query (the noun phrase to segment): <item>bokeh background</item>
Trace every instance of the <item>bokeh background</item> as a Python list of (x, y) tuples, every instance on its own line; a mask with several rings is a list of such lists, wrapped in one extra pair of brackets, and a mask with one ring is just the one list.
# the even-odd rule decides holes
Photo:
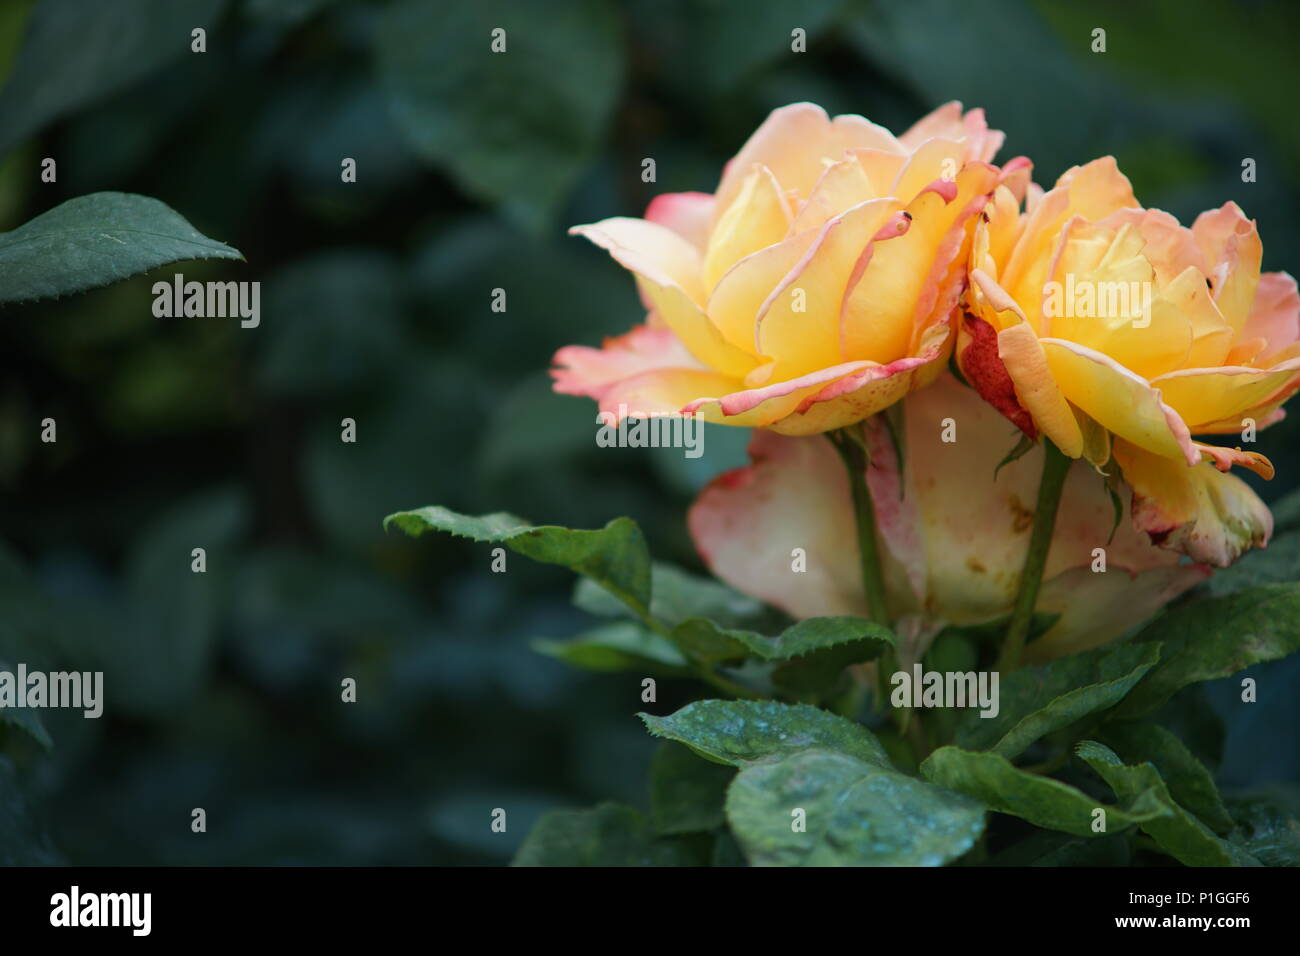
[[(85, 192), (120, 189), (161, 198), (209, 236), (240, 248), (248, 263), (185, 263), (82, 296), (0, 309), (0, 659), (106, 672), (106, 716), (42, 713), (51, 748), (14, 724), (0, 726), (0, 861), (94, 863), (505, 863), (543, 810), (616, 798), (642, 806), (652, 742), (638, 724), (639, 676), (579, 673), (530, 649), (530, 639), (579, 631), (569, 573), (511, 557), (507, 574), (491, 574), (487, 546), (383, 533), (386, 513), (436, 502), (471, 514), (505, 509), (537, 521), (593, 528), (622, 513), (639, 520), (657, 557), (699, 568), (684, 529), (684, 508), (703, 481), (743, 459), (744, 431), (710, 428), (700, 461), (671, 450), (599, 450), (591, 402), (551, 395), (546, 370), (555, 347), (622, 332), (641, 318), (627, 275), (564, 228), (611, 215), (639, 215), (656, 192), (714, 188), (723, 163), (771, 109), (802, 98), (900, 130), (949, 98), (980, 106), (1009, 137), (1001, 158), (1029, 154), (1045, 184), (1072, 164), (1113, 152), (1144, 201), (1184, 218), (1233, 198), (1260, 222), (1267, 269), (1300, 269), (1300, 128), (1293, 116), (1300, 6), (1289, 2), (1125, 2), (773, 0), (3, 0), (0, 20), (0, 231)], [(1210, 687), (1228, 736), (1220, 782), (1231, 789), (1298, 779), (1296, 665), (1284, 662), (1252, 671), (1270, 690), (1255, 707), (1226, 707), (1233, 687)], [(154, 319), (149, 285), (178, 271), (188, 278), (262, 281), (262, 327), (243, 331), (233, 319)], [(1300, 484), (1299, 415), (1260, 436), (1280, 475), (1261, 491), (1271, 501)], [(662, 685), (661, 708), (684, 702), (695, 687)], [(207, 547), (208, 574), (190, 573), (190, 548)], [(43, 417), (57, 419), (58, 444), (38, 440)], [(357, 444), (339, 441), (341, 418), (357, 419)], [(507, 833), (489, 831), (493, 807), (508, 808)], [(40, 160), (57, 159), (57, 183), (39, 182)], [(507, 53), (489, 54), (492, 28), (506, 29)], [(357, 679), (358, 703), (341, 703), (340, 680)], [(341, 158), (357, 160), (358, 182), (340, 182)], [(190, 832), (193, 807), (207, 810), (208, 833)], [(207, 53), (190, 52), (192, 28), (207, 29)], [(807, 31), (807, 53), (790, 52), (791, 29)], [(490, 311), (494, 288), (507, 290), (507, 312)], [(645, 157), (656, 160), (657, 183), (640, 181)], [(1242, 159), (1256, 160), (1257, 181), (1242, 183)], [(1106, 53), (1091, 52), (1094, 28), (1106, 30)]]

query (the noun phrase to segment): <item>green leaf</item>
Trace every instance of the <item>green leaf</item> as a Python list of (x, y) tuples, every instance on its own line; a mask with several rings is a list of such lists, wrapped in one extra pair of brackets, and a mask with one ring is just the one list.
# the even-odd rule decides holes
[(699, 754), (720, 763), (742, 766), (774, 756), (794, 753), (813, 747), (825, 748), (848, 754), (868, 763), (888, 767), (889, 762), (884, 750), (872, 734), (859, 724), (812, 706), (764, 701), (736, 701), (706, 700), (689, 704), (667, 717), (639, 714), (651, 734), (683, 743)]
[(1291, 583), (1300, 580), (1300, 533), (1289, 533), (1275, 536), (1268, 544), (1266, 549), (1250, 551), (1242, 555), (1229, 567), (1215, 570), (1214, 574), (1202, 585), (1202, 591), (1211, 596), (1222, 596), (1258, 585)]
[[(651, 567), (652, 585), (650, 616), (671, 628), (690, 618), (707, 618), (724, 627), (742, 627), (765, 612), (761, 603), (719, 582), (689, 573), (673, 565), (655, 561)], [(619, 616), (628, 614), (629, 609), (592, 581), (584, 578), (575, 585), (573, 603), (580, 609), (599, 616)]]
[(1105, 724), (1098, 734), (1101, 741), (1112, 749), (1127, 763), (1150, 763), (1155, 767), (1164, 781), (1173, 799), (1195, 815), (1216, 832), (1225, 833), (1232, 828), (1233, 822), (1226, 809), (1210, 772), (1172, 732), (1156, 723), (1118, 721)]
[(1233, 844), (1268, 866), (1300, 867), (1300, 795), (1295, 791), (1269, 790), (1260, 792), (1233, 794), (1227, 798), (1227, 807), (1238, 825), (1228, 838)]
[[(490, 5), (472, 0), (399, 0), (386, 10), (376, 35), (376, 58), (398, 124), (420, 155), (445, 167), (470, 195), (502, 205), (516, 218), (536, 228), (547, 221), (596, 154), (620, 87), (623, 46), (615, 13), (606, 0), (580, 0), (554, 6), (522, 0), (499, 0)], [(492, 52), (493, 30), (505, 30), (506, 52)]]
[(589, 577), (643, 616), (648, 610), (651, 592), (650, 559), (643, 535), (635, 522), (628, 518), (614, 519), (600, 530), (576, 530), (555, 526), (532, 526), (522, 519), (506, 513), (495, 513), (480, 517), (461, 515), (438, 505), (389, 515), (384, 522), (385, 528), (395, 527), (414, 537), (429, 531), (441, 531), (480, 542), (500, 543), (538, 562), (565, 566)]
[(750, 631), (720, 628), (715, 622), (699, 618), (687, 620), (672, 630), (673, 639), (688, 655), (709, 665), (743, 660), (752, 657), (769, 662), (790, 662), (773, 672), (773, 680), (779, 686), (796, 695), (816, 692), (831, 684), (848, 665), (874, 659), (883, 651), (896, 645), (894, 635), (884, 627), (864, 619), (852, 617), (807, 618), (792, 625), (775, 638)]
[[(727, 792), (726, 815), (732, 829), (752, 865), (810, 865), (939, 866), (968, 851), (984, 829), (984, 810), (977, 801), (843, 752), (814, 748), (764, 760), (743, 769)], [(795, 827), (802, 810), (804, 828)]]
[(242, 260), (242, 255), (235, 249), (201, 235), (184, 218), (156, 199), (128, 193), (101, 192), (71, 199), (0, 236), (0, 302), (16, 302), (85, 291), (177, 261), (214, 258)]
[(966, 711), (959, 724), (955, 741), (958, 746), (971, 750), (990, 750), (1012, 760), (1035, 741), (1052, 732), (1069, 726), (1084, 717), (1108, 709), (1120, 701), (1159, 660), (1159, 644), (1130, 644), (1104, 648), (1068, 656), (1039, 667), (1022, 669), (1007, 675), (1002, 682), (999, 696), (1000, 710), (996, 717), (981, 718), (975, 710)]
[(654, 831), (660, 836), (711, 831), (724, 825), (723, 805), (727, 788), (735, 774), (733, 769), (699, 757), (688, 748), (672, 742), (666, 742), (658, 748), (652, 761), (650, 785), (651, 820)]
[(518, 866), (670, 866), (707, 865), (709, 858), (708, 847), (682, 838), (655, 838), (644, 815), (633, 807), (613, 803), (603, 803), (594, 808), (585, 810), (554, 810), (544, 815), (525, 839), (511, 865)]
[(1037, 442), (1021, 433), (1017, 443), (995, 467), (994, 476), (995, 481), (1000, 470), (1005, 466), (1018, 460), (1037, 446)]
[(1170, 795), (1164, 781), (1155, 766), (1149, 763), (1133, 766), (1125, 765), (1112, 750), (1094, 741), (1083, 741), (1076, 748), (1075, 753), (1098, 773), (1121, 799), (1134, 799), (1154, 793), (1171, 812), (1142, 822), (1140, 827), (1169, 854), (1187, 866), (1230, 866), (1239, 861), (1232, 848), (1192, 815), (1182, 808)]
[(1145, 821), (1171, 815), (1172, 811), (1153, 789), (1135, 795), (1118, 806), (1107, 806), (1080, 790), (1054, 779), (1020, 770), (999, 754), (967, 751), (947, 745), (932, 753), (921, 765), (922, 775), (931, 782), (972, 796), (994, 811), (1020, 817), (1038, 826), (1086, 837), (1101, 836), (1093, 831), (1094, 811), (1105, 809), (1105, 832), (1109, 833)]
[(1146, 675), (1116, 711), (1116, 717), (1135, 718), (1151, 712), (1181, 688), (1189, 684), (1225, 677), (1257, 663), (1280, 658), (1300, 649), (1300, 584), (1276, 584), (1251, 587), (1228, 595), (1186, 603), (1157, 618), (1138, 635), (1138, 641), (1164, 643), (1161, 662)]
[(0, 133), (0, 155), (8, 151), (47, 124), (119, 91), (173, 60), (191, 55), (191, 30), (200, 26), (212, 32), (227, 0), (191, 0), (183, 4), (170, 0), (117, 0), (111, 4), (96, 0), (48, 0), (39, 4), (28, 26), (17, 62), (0, 95), (0, 115), (6, 118)]
[(670, 671), (688, 671), (688, 662), (672, 642), (655, 632), (633, 621), (613, 623), (592, 629), (568, 640), (535, 639), (530, 645), (538, 652), (583, 669), (595, 671), (618, 671), (649, 668), (657, 672)]

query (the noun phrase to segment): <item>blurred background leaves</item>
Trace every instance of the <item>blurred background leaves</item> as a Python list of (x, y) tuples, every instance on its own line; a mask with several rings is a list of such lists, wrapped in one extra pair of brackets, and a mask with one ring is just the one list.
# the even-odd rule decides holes
[[(930, 108), (956, 97), (1009, 133), (1003, 156), (1030, 155), (1041, 183), (1098, 154), (1115, 153), (1144, 201), (1185, 219), (1232, 198), (1259, 220), (1267, 268), (1296, 270), (1300, 259), (1300, 134), (1289, 113), (1300, 8), (1282, 1), (1130, 2), (777, 0), (392, 0), (12, 0), (0, 12), (0, 231), (86, 192), (119, 189), (161, 198), (206, 235), (242, 250), (248, 263), (193, 262), (67, 299), (0, 310), (0, 660), (105, 671), (109, 703), (101, 721), (58, 710), (39, 714), (53, 748), (13, 722), (0, 727), (0, 862), (165, 863), (504, 863), (544, 810), (617, 799), (646, 809), (653, 744), (631, 714), (641, 707), (639, 678), (577, 672), (529, 648), (534, 637), (566, 637), (594, 623), (569, 605), (570, 575), (519, 560), (493, 575), (488, 548), (454, 540), (385, 536), (380, 519), (394, 511), (438, 502), (468, 513), (507, 510), (536, 521), (594, 528), (623, 513), (642, 524), (656, 557), (697, 568), (683, 517), (694, 490), (743, 458), (744, 432), (711, 428), (699, 461), (668, 449), (598, 450), (591, 402), (551, 394), (545, 369), (555, 348), (623, 332), (641, 317), (632, 283), (601, 253), (563, 235), (568, 224), (640, 212), (658, 191), (713, 190), (723, 164), (772, 108), (804, 98), (902, 130)], [(1255, 668), (1261, 703), (1241, 705), (1234, 680), (1209, 687), (1226, 787), (1293, 784), (1300, 775), (1292, 661)], [(189, 279), (261, 280), (263, 323), (154, 319), (150, 284), (179, 270)], [(1280, 474), (1260, 491), (1271, 500), (1300, 483), (1295, 418), (1260, 435)], [(667, 713), (695, 689), (666, 680), (655, 708)], [(58, 444), (38, 440), (43, 417), (58, 420)], [(41, 158), (58, 160), (57, 183), (39, 182)], [(207, 574), (190, 573), (191, 548), (207, 549)], [(207, 810), (208, 834), (190, 832), (192, 808)], [(357, 679), (357, 704), (340, 702), (342, 678)], [(507, 833), (490, 832), (493, 808), (509, 811)], [(357, 160), (357, 183), (340, 182), (342, 159)], [(357, 443), (340, 442), (342, 419), (357, 421)], [(195, 27), (207, 30), (207, 53), (190, 52)], [(1242, 159), (1257, 160), (1257, 182), (1241, 182)], [(641, 182), (642, 159), (655, 159), (657, 183)], [(794, 28), (806, 31), (807, 53), (790, 52)], [(1106, 29), (1107, 52), (1092, 53), (1092, 30)], [(490, 51), (494, 28), (505, 29), (506, 53)], [(495, 288), (506, 290), (507, 312), (490, 310)]]

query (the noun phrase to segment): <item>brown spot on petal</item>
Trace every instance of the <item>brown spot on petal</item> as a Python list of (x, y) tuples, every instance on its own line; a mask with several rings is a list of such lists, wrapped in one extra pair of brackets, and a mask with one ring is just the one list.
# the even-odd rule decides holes
[(1008, 500), (1013, 517), (1013, 532), (1022, 533), (1026, 531), (1032, 526), (1034, 518), (1033, 510), (1025, 506), (1020, 500), (1018, 496), (1013, 494)]
[(975, 573), (986, 573), (987, 569), (977, 558), (972, 555), (967, 557), (966, 565), (968, 569)]

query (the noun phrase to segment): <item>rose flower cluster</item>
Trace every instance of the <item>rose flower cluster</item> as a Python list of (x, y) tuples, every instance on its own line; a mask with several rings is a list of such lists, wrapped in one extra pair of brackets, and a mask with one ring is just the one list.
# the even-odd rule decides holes
[[(941, 627), (992, 621), (1008, 616), (1017, 597), (1049, 454), (1067, 459), (1035, 607), (1056, 617), (1028, 647), (1029, 659), (1051, 658), (1113, 640), (1212, 572), (1269, 541), (1273, 517), (1233, 467), (1272, 477), (1269, 460), (1240, 446), (1283, 415), (1283, 403), (1300, 385), (1300, 294), (1287, 273), (1261, 273), (1262, 245), (1255, 224), (1231, 201), (1184, 226), (1166, 212), (1143, 207), (1111, 157), (1070, 169), (1048, 190), (1035, 183), (1025, 157), (994, 164), (1005, 136), (987, 125), (983, 112), (948, 103), (899, 136), (856, 115), (836, 116), (804, 102), (774, 111), (725, 168), (715, 192), (659, 195), (640, 219), (619, 217), (573, 228), (632, 273), (648, 313), (645, 323), (597, 348), (569, 345), (555, 355), (555, 390), (590, 397), (614, 418), (686, 415), (755, 429), (749, 466), (721, 475), (702, 492), (688, 519), (699, 553), (719, 578), (800, 618), (866, 611), (850, 482), (837, 457), (836, 444), (856, 443), (870, 497), (888, 618), (917, 653)], [(790, 554), (799, 547), (808, 555), (806, 573), (791, 573)]]

